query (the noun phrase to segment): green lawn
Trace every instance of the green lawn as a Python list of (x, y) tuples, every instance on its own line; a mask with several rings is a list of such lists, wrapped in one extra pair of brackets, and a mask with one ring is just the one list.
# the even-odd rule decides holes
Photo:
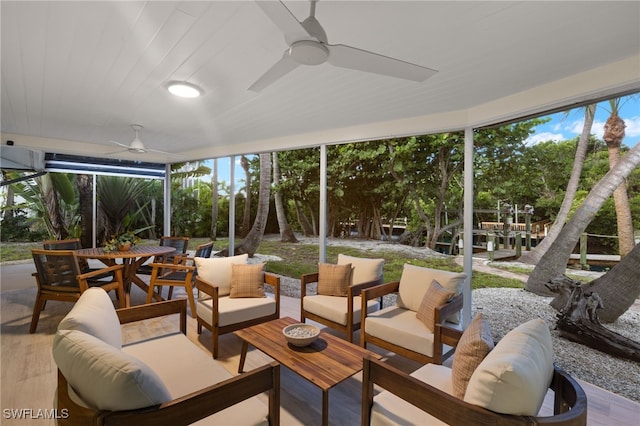
[[(257, 252), (264, 255), (276, 256), (282, 259), (278, 261), (268, 261), (266, 267), (267, 271), (286, 276), (298, 278), (305, 273), (316, 272), (319, 254), (318, 245), (297, 243), (283, 243), (276, 241), (263, 241), (260, 245)], [(327, 250), (327, 262), (335, 264), (339, 253), (351, 256), (385, 258), (384, 272), (384, 282), (399, 281), (402, 272), (402, 268), (405, 263), (438, 269), (462, 272), (462, 267), (456, 264), (453, 257), (417, 259), (396, 251), (390, 250), (375, 251), (358, 249), (349, 247), (329, 246)], [(0, 243), (0, 262), (30, 259), (32, 248), (41, 248), (41, 243)], [(502, 287), (523, 288), (521, 281), (480, 272), (474, 272), (472, 288), (495, 287)], [(208, 238), (192, 238), (189, 242), (189, 248), (194, 249), (198, 245), (208, 241)], [(227, 245), (227, 239), (220, 239), (214, 243), (214, 251), (224, 249)], [(158, 244), (158, 240), (143, 240), (139, 245), (153, 245)]]

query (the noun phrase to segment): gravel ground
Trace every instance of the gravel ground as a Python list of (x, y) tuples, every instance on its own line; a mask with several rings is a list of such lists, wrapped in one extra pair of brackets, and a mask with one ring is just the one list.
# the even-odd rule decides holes
[[(549, 326), (552, 335), (554, 348), (554, 363), (575, 377), (640, 403), (640, 363), (618, 358), (562, 338), (555, 328), (556, 311), (549, 305), (551, 298), (539, 296), (521, 289), (495, 288), (493, 289), (480, 289), (472, 291), (473, 313), (481, 311), (489, 322), (494, 340), (498, 341), (510, 330), (531, 319), (539, 317), (545, 320)], [(377, 249), (392, 249), (402, 251), (413, 257), (444, 256), (431, 250), (381, 242), (344, 239), (329, 239), (326, 245), (342, 245), (375, 251)], [(640, 310), (637, 303), (613, 324), (605, 324), (609, 329), (638, 342), (640, 334)], [(299, 280), (283, 276), (281, 283), (282, 294), (293, 297), (300, 297)], [(497, 269), (488, 267), (484, 262), (474, 260), (474, 266), (485, 271), (492, 269), (494, 273), (502, 273)], [(269, 261), (269, 257), (257, 254), (250, 262)], [(317, 244), (317, 239), (298, 238), (302, 241)]]

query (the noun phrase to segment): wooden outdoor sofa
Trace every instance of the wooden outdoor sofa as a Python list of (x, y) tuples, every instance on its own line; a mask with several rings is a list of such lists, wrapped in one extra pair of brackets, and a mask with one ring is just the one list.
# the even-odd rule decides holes
[[(469, 365), (457, 366), (456, 353), (452, 367), (436, 364), (427, 364), (410, 374), (401, 371), (376, 359), (368, 358), (364, 360), (363, 371), (362, 425), (504, 425), (544, 425), (585, 426), (587, 416), (587, 398), (581, 386), (566, 373), (553, 364), (553, 350), (548, 326), (540, 319), (534, 319), (517, 327), (506, 335), (483, 357), (478, 357), (477, 341), (463, 349), (464, 356), (475, 358)], [(449, 340), (460, 341), (463, 333), (455, 329), (439, 325), (441, 334)], [(546, 397), (550, 398), (553, 394), (553, 414), (550, 409), (540, 410)], [(460, 389), (460, 380), (467, 380), (465, 388)], [(463, 365), (469, 361), (460, 361)]]
[[(85, 291), (68, 315), (61, 322), (53, 342), (53, 356), (58, 367), (57, 412), (60, 425), (124, 425), (139, 426), (148, 425), (223, 424), (279, 425), (280, 404), (279, 364), (274, 362), (235, 377), (186, 337), (186, 300), (180, 299), (116, 310), (105, 290), (97, 288)], [(122, 345), (121, 324), (159, 317), (178, 313), (180, 324), (180, 331)], [(268, 394), (268, 405), (256, 396), (264, 391)]]

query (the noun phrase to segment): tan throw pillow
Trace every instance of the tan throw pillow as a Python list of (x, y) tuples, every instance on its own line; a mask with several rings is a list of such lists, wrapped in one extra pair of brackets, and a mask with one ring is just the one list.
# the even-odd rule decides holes
[(433, 280), (424, 295), (416, 314), (416, 318), (423, 322), (428, 329), (433, 332), (435, 328), (435, 308), (451, 300), (456, 295), (455, 291), (451, 291), (444, 288), (435, 280)]
[(337, 265), (325, 263), (319, 263), (318, 268), (318, 294), (330, 296), (346, 296), (348, 288), (351, 284), (352, 278), (352, 264)]
[(455, 353), (452, 364), (452, 378), (453, 392), (456, 397), (463, 399), (470, 379), (477, 367), (494, 347), (493, 339), (490, 330), (489, 325), (483, 317), (482, 313), (478, 313), (463, 333), (456, 347)]
[(230, 298), (247, 298), (266, 297), (263, 284), (264, 284), (264, 269), (265, 263), (259, 264), (232, 264)]

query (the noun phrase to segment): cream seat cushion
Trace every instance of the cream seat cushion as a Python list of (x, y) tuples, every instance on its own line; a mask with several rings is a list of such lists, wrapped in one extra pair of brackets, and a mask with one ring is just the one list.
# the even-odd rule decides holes
[[(210, 353), (206, 352), (195, 345), (183, 333), (177, 333), (158, 338), (154, 338), (124, 346), (122, 350), (128, 354), (144, 360), (149, 367), (165, 384), (173, 399), (178, 398), (233, 377), (220, 363), (212, 362)], [(199, 425), (268, 425), (268, 410), (266, 404), (262, 403), (256, 396), (237, 404), (198, 422), (193, 423)]]
[[(391, 393), (391, 392), (384, 391), (374, 397), (374, 402), (372, 408), (370, 425), (375, 426), (408, 425), (426, 425), (430, 426), (447, 425), (441, 421)], [(449, 394), (453, 394), (451, 375), (451, 370), (447, 367), (435, 364), (427, 364), (422, 367), (410, 375), (441, 390)]]
[[(219, 325), (220, 327), (270, 315), (276, 313), (276, 303), (274, 298), (270, 296), (259, 298), (232, 298), (229, 296), (219, 297)], [(212, 317), (212, 304), (213, 302), (211, 298), (198, 300), (196, 308), (198, 317), (211, 325)]]
[(58, 330), (75, 330), (83, 332), (95, 337), (109, 344), (118, 349), (122, 347), (122, 335), (120, 322), (114, 308), (113, 303), (106, 291), (101, 288), (88, 288), (80, 297), (71, 310), (58, 325)]
[(241, 255), (217, 258), (203, 258), (197, 257), (194, 259), (198, 276), (204, 280), (219, 288), (219, 296), (225, 296), (229, 294), (231, 290), (232, 270), (231, 264), (248, 264), (248, 254)]
[[(389, 306), (379, 311), (368, 314), (364, 325), (366, 333), (386, 341), (422, 354), (430, 357), (433, 356), (434, 334), (426, 327), (424, 323), (417, 318), (415, 312), (407, 309), (400, 308), (396, 306)], [(447, 345), (443, 345), (444, 353), (450, 349)]]
[(82, 399), (82, 405), (98, 409), (118, 411), (148, 407), (171, 400), (171, 394), (162, 381), (152, 369), (139, 359), (126, 353), (95, 337), (77, 330), (59, 330), (54, 338), (52, 353), (57, 366), (76, 395)]
[[(342, 297), (319, 295), (308, 295), (303, 298), (303, 306), (306, 311), (339, 324), (347, 326), (347, 307), (348, 297)], [(360, 323), (361, 317), (361, 297), (357, 296), (353, 298), (353, 324)], [(375, 299), (368, 301), (368, 314), (378, 310), (379, 304)]]
[(553, 350), (551, 336), (547, 325), (543, 320), (538, 318), (525, 323), (512, 330), (504, 336), (478, 366), (471, 377), (464, 397), (464, 401), (504, 414), (535, 416), (539, 411), (553, 375)]
[(350, 256), (342, 254), (338, 254), (337, 264), (340, 265), (351, 264), (353, 269), (352, 284), (360, 284), (378, 280), (382, 277), (385, 259), (381, 258), (362, 258)]

